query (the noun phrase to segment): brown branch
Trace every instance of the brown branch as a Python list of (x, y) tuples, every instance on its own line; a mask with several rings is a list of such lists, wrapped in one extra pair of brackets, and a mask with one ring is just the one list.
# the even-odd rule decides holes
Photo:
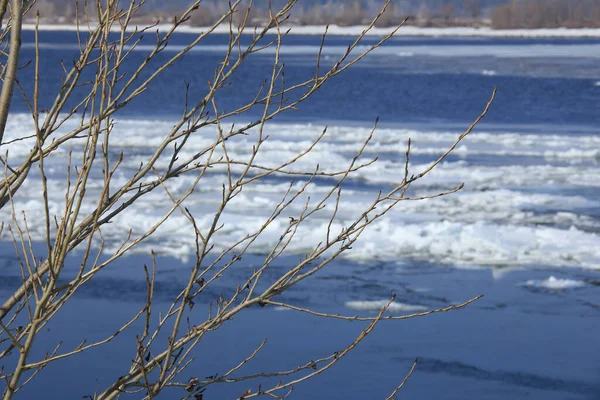
[(413, 363), (408, 373), (404, 378), (402, 381), (393, 391), (385, 400), (395, 400), (397, 399), (396, 395), (400, 389), (404, 386), (413, 373), (418, 363), (418, 357)]
[[(307, 308), (302, 308), (285, 303), (271, 300), (267, 300), (265, 303), (309, 314), (315, 316), (327, 318), (338, 319), (349, 321), (373, 321), (376, 317), (345, 316), (337, 314), (322, 313), (311, 310)], [(378, 319), (380, 320), (401, 320), (430, 315), (435, 313), (446, 312), (462, 308), (478, 300), (484, 296), (482, 294), (477, 296), (459, 304), (437, 309), (405, 315), (397, 316), (385, 316)]]

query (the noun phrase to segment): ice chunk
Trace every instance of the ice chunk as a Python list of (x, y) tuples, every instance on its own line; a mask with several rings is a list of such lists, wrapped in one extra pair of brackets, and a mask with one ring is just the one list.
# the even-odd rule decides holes
[[(388, 300), (358, 300), (356, 301), (349, 301), (345, 303), (346, 307), (351, 309), (358, 310), (379, 311), (388, 304)], [(397, 302), (393, 301), (390, 305), (387, 310), (393, 312), (418, 312), (427, 311), (428, 307), (420, 305), (415, 305)]]
[(551, 275), (548, 279), (544, 280), (529, 280), (525, 282), (525, 286), (543, 288), (553, 290), (561, 290), (577, 288), (585, 286), (585, 282), (576, 280), (566, 279), (557, 278)]

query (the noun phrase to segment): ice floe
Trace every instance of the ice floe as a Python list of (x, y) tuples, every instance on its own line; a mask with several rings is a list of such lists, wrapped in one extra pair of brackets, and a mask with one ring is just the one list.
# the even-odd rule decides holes
[(542, 280), (529, 280), (524, 283), (525, 286), (541, 288), (553, 290), (563, 290), (568, 289), (579, 288), (585, 286), (585, 282), (576, 280), (566, 279), (557, 278), (551, 275), (548, 279)]

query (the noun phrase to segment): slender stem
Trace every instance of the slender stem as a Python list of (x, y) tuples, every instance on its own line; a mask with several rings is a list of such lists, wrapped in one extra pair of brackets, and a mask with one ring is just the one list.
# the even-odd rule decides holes
[(0, 0), (0, 27), (1, 29), (1, 25), (3, 18), (4, 20), (4, 15), (5, 15), (8, 3), (8, 0)]
[[(7, 64), (6, 73), (4, 77), (2, 88), (0, 95), (0, 142), (2, 142), (6, 125), (14, 87), (20, 54), (21, 42), (21, 35), (23, 11), (23, 0), (13, 0), (11, 33), (10, 44), (10, 49)], [(4, 0), (0, 7), (0, 15), (4, 15), (7, 0)]]

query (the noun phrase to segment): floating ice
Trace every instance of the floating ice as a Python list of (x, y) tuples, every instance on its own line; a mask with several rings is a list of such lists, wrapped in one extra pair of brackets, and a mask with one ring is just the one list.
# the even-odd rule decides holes
[[(515, 132), (475, 132), (460, 146), (459, 159), (441, 164), (427, 176), (412, 186), (411, 196), (423, 196), (445, 190), (464, 182), (466, 188), (455, 194), (434, 199), (401, 202), (394, 211), (375, 221), (344, 256), (363, 262), (411, 259), (463, 266), (483, 266), (522, 267), (544, 265), (600, 269), (600, 219), (597, 215), (600, 203), (596, 194), (600, 187), (600, 166), (597, 161), (600, 135), (522, 134)], [(458, 134), (446, 131), (383, 128), (376, 131), (372, 143), (365, 149), (363, 163), (379, 154), (380, 159), (374, 164), (349, 176), (343, 189), (335, 221), (331, 226), (332, 234), (339, 232), (361, 214), (377, 195), (377, 189), (390, 187), (403, 177), (405, 144), (409, 137), (413, 138), (410, 172), (416, 173), (424, 169), (453, 143)], [(259, 230), (290, 185), (288, 175), (247, 184), (220, 218), (223, 226), (214, 237), (216, 249), (222, 249)], [(112, 136), (115, 151), (125, 150), (123, 162), (115, 174), (111, 188), (122, 186), (141, 162), (146, 163), (153, 150), (169, 133), (173, 121), (116, 119)], [(289, 171), (312, 171), (318, 163), (322, 171), (339, 171), (349, 164), (370, 131), (370, 127), (333, 125), (314, 151), (285, 169)], [(137, 200), (135, 206), (114, 218), (102, 231), (106, 252), (116, 250), (131, 228), (133, 237), (143, 234), (173, 206), (172, 201), (161, 187)], [(300, 149), (308, 148), (324, 127), (318, 124), (267, 124), (264, 134), (268, 135), (254, 164), (271, 167), (292, 159)], [(145, 252), (150, 250), (183, 258), (193, 256), (194, 236), (184, 216), (176, 211), (147, 241), (136, 247), (135, 251)], [(222, 164), (211, 169), (184, 204), (196, 217), (199, 228), (205, 231), (212, 223), (212, 215), (221, 199), (221, 189), (228, 177)], [(258, 237), (249, 252), (268, 253), (287, 227), (287, 217), (298, 217), (310, 195), (312, 204), (329, 191), (334, 181), (326, 178), (310, 184), (294, 204)], [(301, 225), (286, 251), (302, 255), (327, 238), (319, 235), (327, 231), (334, 204), (330, 203)], [(10, 164), (14, 165), (29, 154), (36, 139), (12, 141), (33, 130), (29, 114), (12, 114), (8, 121), (3, 152), (8, 150)], [(66, 187), (65, 153), (48, 156), (45, 164), (48, 176), (50, 213), (61, 218)], [(29, 221), (44, 220), (44, 208), (40, 198), (41, 185), (38, 174), (32, 173), (14, 197), (17, 219), (24, 210)], [(228, 155), (235, 160), (247, 159), (256, 138), (250, 130), (249, 135), (232, 138), (227, 145)], [(214, 134), (209, 128), (189, 137), (188, 144), (192, 152), (180, 151), (179, 160), (195, 156), (193, 152), (213, 144)], [(91, 213), (96, 206), (95, 199), (104, 186), (100, 175), (91, 175), (81, 214)], [(187, 174), (165, 183), (174, 197), (183, 196), (197, 177)], [(34, 240), (44, 240), (44, 224), (36, 224), (29, 229)], [(12, 224), (10, 206), (0, 210), (0, 221)], [(156, 167), (164, 168), (170, 160), (171, 153), (167, 151)], [(67, 121), (56, 135), (60, 136), (76, 122)], [(304, 183), (298, 176), (291, 190), (299, 190)], [(0, 240), (11, 240), (5, 229)], [(213, 158), (219, 159), (221, 149), (217, 149)], [(70, 147), (77, 148), (82, 143), (74, 141)]]
[[(560, 28), (538, 29), (518, 29), (496, 30), (485, 27), (480, 28), (466, 27), (436, 28), (424, 28), (412, 26), (404, 26), (397, 32), (395, 36), (419, 36), (450, 37), (454, 36), (473, 37), (481, 36), (490, 37), (600, 37), (600, 29), (589, 28), (575, 29)], [(359, 35), (365, 30), (366, 26), (357, 26), (343, 27), (331, 24), (328, 29), (328, 35), (350, 35), (355, 36)], [(293, 26), (290, 33), (298, 35), (322, 35), (325, 31), (325, 26)], [(76, 25), (60, 24), (41, 24), (38, 30), (53, 31), (77, 31)], [(208, 27), (195, 27), (183, 26), (178, 29), (179, 32), (200, 33), (206, 31)], [(390, 28), (374, 28), (369, 31), (368, 35), (388, 35), (394, 28)], [(226, 23), (216, 29), (213, 33), (228, 34), (230, 29)], [(161, 31), (168, 31), (172, 26), (163, 24), (153, 27)], [(23, 30), (35, 30), (35, 24), (23, 24)], [(243, 33), (250, 34), (254, 33), (254, 29), (247, 28)], [(130, 31), (139, 28), (131, 24)], [(117, 31), (121, 28), (117, 26), (112, 29)], [(273, 29), (269, 32), (275, 34), (277, 30)]]
[(545, 280), (529, 280), (525, 282), (524, 286), (543, 288), (553, 290), (562, 290), (583, 287), (581, 286), (585, 286), (585, 282), (581, 281), (566, 279), (562, 279), (551, 276)]
[[(388, 304), (389, 300), (360, 300), (358, 301), (349, 301), (345, 303), (346, 307), (351, 309), (358, 310), (379, 311)], [(420, 312), (427, 311), (428, 307), (420, 305), (413, 305), (393, 301), (389, 306), (387, 310), (391, 312)]]

